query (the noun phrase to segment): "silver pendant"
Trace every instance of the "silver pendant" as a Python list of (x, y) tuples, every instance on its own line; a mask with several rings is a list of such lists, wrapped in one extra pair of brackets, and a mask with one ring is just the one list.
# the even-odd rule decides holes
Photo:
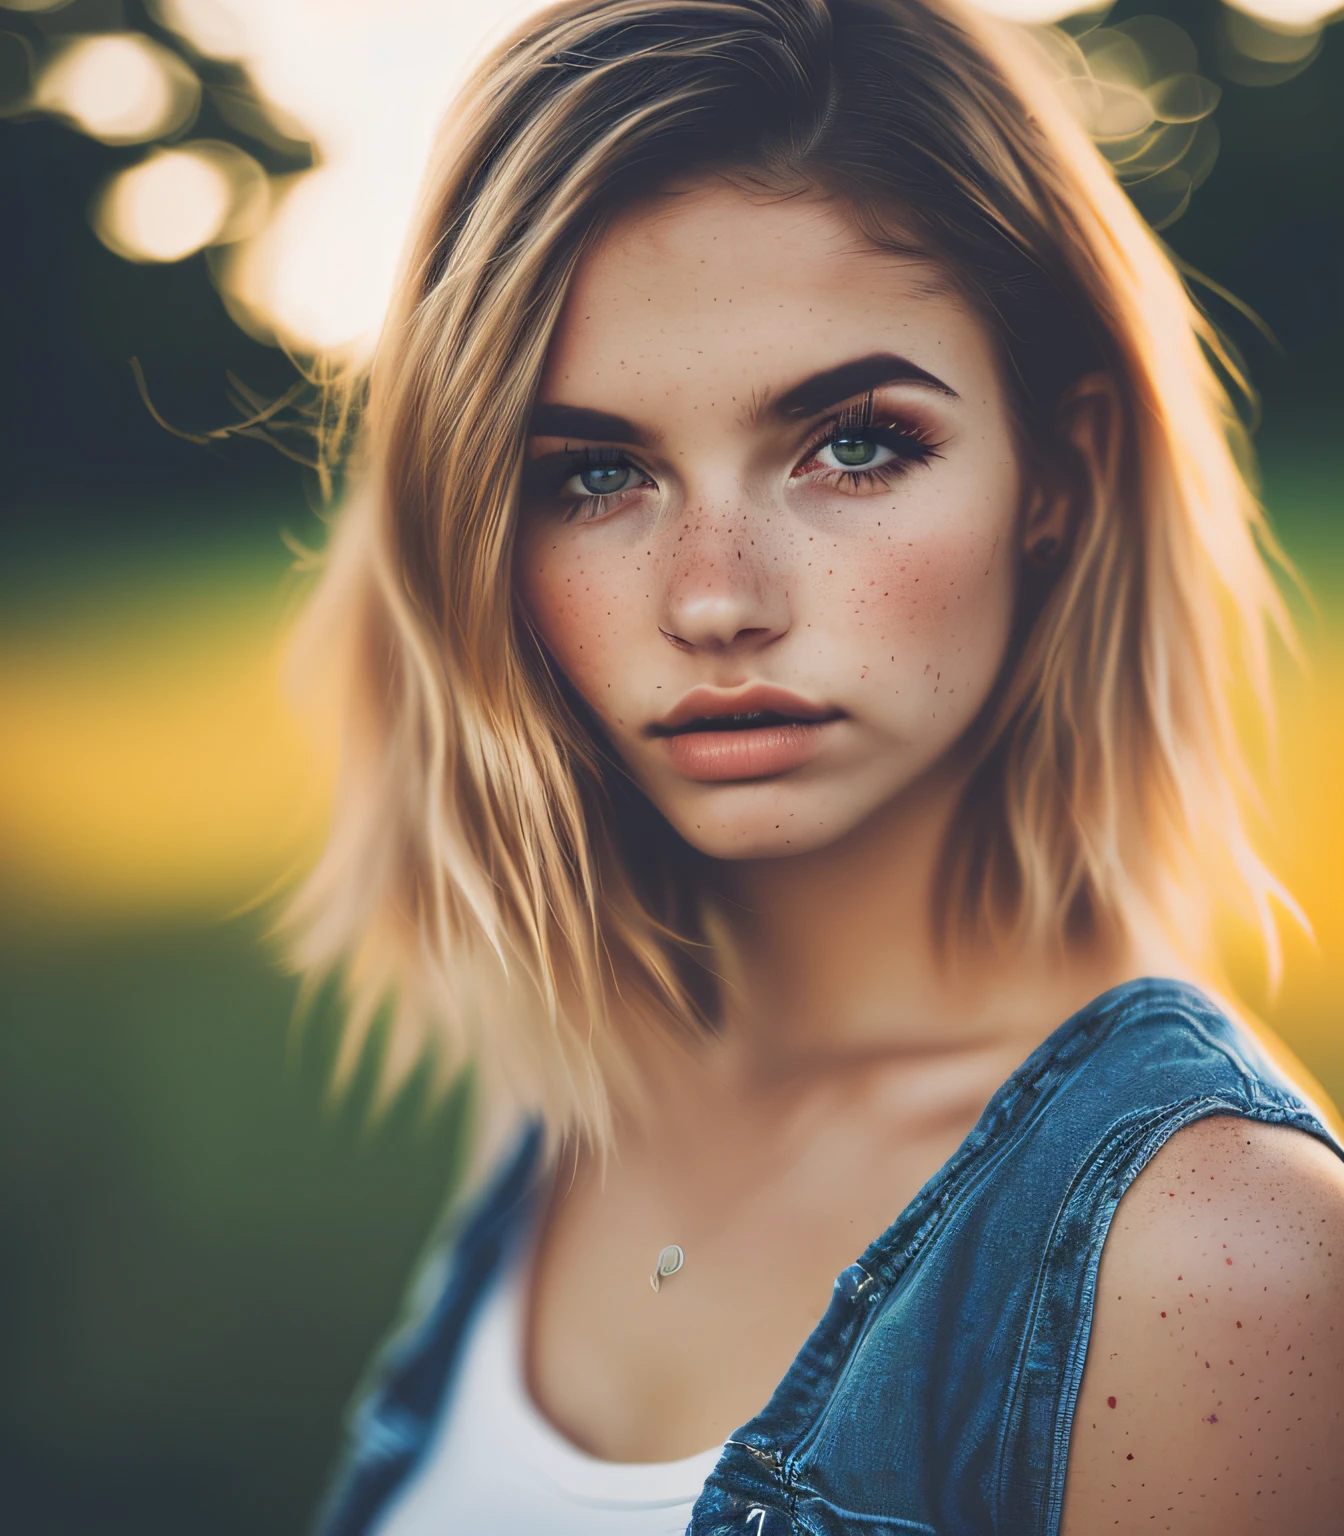
[(662, 1279), (669, 1277), (681, 1269), (685, 1260), (684, 1252), (679, 1245), (671, 1244), (664, 1247), (659, 1254), (656, 1269), (650, 1277), (651, 1288), (656, 1293), (660, 1291)]

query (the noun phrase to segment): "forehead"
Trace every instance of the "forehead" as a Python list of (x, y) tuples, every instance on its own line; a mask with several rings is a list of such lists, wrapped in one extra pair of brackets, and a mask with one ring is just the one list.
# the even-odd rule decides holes
[(817, 368), (886, 348), (910, 356), (927, 367), (973, 373), (992, 364), (989, 333), (935, 261), (879, 250), (859, 231), (843, 204), (816, 194), (766, 198), (716, 177), (628, 210), (611, 225), (578, 267), (549, 350), (541, 398), (609, 402), (615, 393), (628, 405), (672, 404), (668, 395), (699, 391), (762, 403), (760, 397)]

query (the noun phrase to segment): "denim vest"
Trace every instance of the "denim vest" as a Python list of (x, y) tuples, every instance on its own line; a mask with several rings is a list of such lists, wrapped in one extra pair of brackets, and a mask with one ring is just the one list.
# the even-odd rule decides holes
[[(687, 1536), (877, 1536), (904, 1531), (943, 1536), (1050, 1536), (1058, 1532), (1071, 1425), (1089, 1336), (1099, 1258), (1113, 1212), (1131, 1182), (1172, 1134), (1206, 1115), (1229, 1115), (1297, 1127), (1343, 1152), (1312, 1108), (1282, 1080), (1251, 1038), (1197, 991), (1177, 982), (1145, 979), (1112, 989), (1059, 1027), (996, 1092), (969, 1137), (890, 1226), (836, 1281), (828, 1308), (762, 1412), (732, 1434), (693, 1511)], [(532, 1125), (469, 1210), (429, 1254), (403, 1325), (379, 1358), (374, 1384), (354, 1413), (351, 1444), (318, 1524), (319, 1536), (365, 1536), (415, 1469), (433, 1436), (473, 1314), (511, 1240), (533, 1215), (544, 1180), (541, 1131)]]

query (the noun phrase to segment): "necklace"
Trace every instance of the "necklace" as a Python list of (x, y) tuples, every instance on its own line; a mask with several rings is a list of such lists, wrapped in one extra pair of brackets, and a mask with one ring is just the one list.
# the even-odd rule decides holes
[(656, 1293), (660, 1291), (662, 1280), (678, 1272), (685, 1262), (684, 1252), (679, 1245), (671, 1244), (664, 1247), (659, 1254), (655, 1270), (650, 1277), (651, 1288)]

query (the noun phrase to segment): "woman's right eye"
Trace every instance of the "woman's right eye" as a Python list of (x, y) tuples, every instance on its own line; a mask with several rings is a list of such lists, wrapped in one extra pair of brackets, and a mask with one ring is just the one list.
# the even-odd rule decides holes
[(577, 465), (571, 460), (569, 473), (560, 483), (555, 494), (558, 501), (565, 505), (564, 517), (567, 522), (593, 522), (623, 505), (630, 494), (656, 485), (645, 472), (616, 451), (590, 450), (589, 455), (581, 456)]
[(608, 495), (633, 488), (639, 477), (638, 472), (628, 463), (595, 464), (586, 467), (567, 478), (560, 487), (562, 496), (578, 498)]

